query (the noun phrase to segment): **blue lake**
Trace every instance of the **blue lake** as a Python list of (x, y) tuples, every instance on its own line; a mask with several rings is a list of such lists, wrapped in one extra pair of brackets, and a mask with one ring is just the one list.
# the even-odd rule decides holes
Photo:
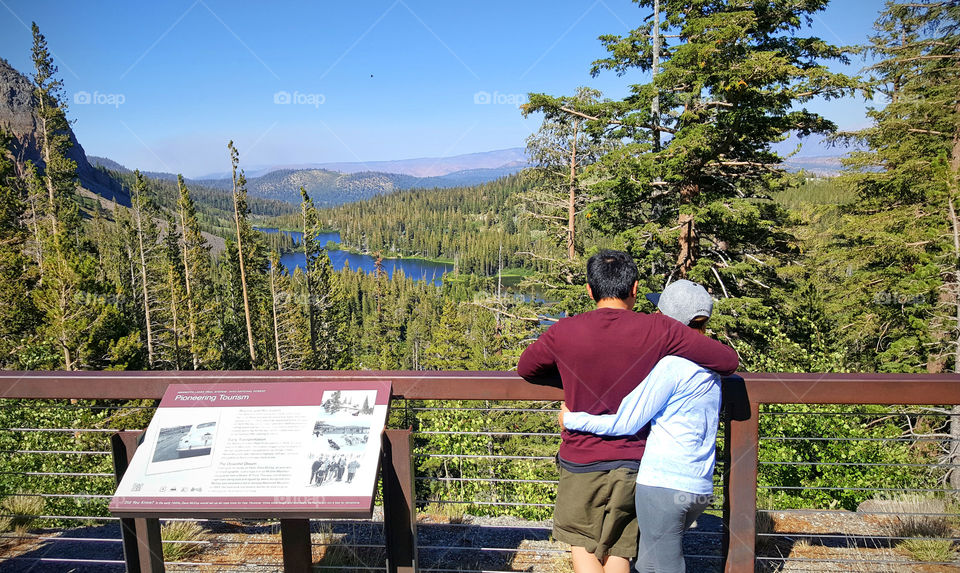
[[(405, 276), (418, 280), (428, 281), (438, 286), (442, 284), (442, 278), (444, 274), (453, 270), (453, 264), (440, 263), (413, 258), (383, 258), (382, 264), (385, 271), (391, 279), (396, 270), (400, 269)], [(347, 264), (352, 271), (359, 269), (372, 274), (375, 270), (375, 258), (365, 254), (355, 254), (337, 249), (329, 249), (328, 254), (335, 270), (342, 270)], [(305, 268), (305, 255), (301, 252), (294, 252), (281, 255), (281, 263), (292, 273), (295, 268)], [(339, 232), (318, 234), (317, 239), (321, 246), (332, 243), (340, 244)], [(282, 231), (296, 242), (301, 242), (302, 232)], [(279, 233), (278, 229), (258, 228), (257, 230), (268, 234)]]

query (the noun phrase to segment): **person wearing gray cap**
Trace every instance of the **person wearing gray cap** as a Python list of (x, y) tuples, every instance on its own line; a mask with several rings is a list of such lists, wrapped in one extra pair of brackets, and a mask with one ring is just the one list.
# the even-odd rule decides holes
[(701, 285), (685, 279), (681, 279), (671, 283), (660, 293), (649, 293), (644, 296), (656, 306), (660, 312), (682, 323), (699, 329), (712, 314), (713, 306), (713, 298)]
[[(565, 429), (605, 435), (633, 435), (650, 422), (650, 432), (637, 475), (635, 502), (639, 532), (638, 551), (635, 569), (642, 573), (681, 573), (686, 570), (681, 546), (683, 533), (713, 501), (713, 476), (720, 401), (720, 375), (688, 360), (677, 356), (668, 356), (661, 359), (642, 383), (623, 399), (615, 414), (595, 415), (563, 409), (560, 422)], [(678, 280), (667, 286), (662, 293), (645, 295), (662, 313), (702, 332), (713, 310), (713, 299), (702, 286), (687, 280)]]

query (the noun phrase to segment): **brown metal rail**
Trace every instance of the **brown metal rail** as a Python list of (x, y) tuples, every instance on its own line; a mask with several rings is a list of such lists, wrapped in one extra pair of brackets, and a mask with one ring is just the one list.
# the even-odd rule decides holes
[[(758, 414), (760, 404), (880, 404), (889, 405), (960, 404), (960, 375), (758, 373), (730, 377), (724, 380), (724, 397), (728, 423), (725, 435), (730, 461), (724, 480), (724, 513), (727, 529), (725, 570), (729, 573), (752, 573), (755, 567), (756, 507), (758, 457)], [(257, 382), (345, 380), (388, 380), (393, 383), (393, 397), (405, 399), (559, 400), (563, 397), (560, 389), (529, 384), (511, 372), (334, 371), (238, 371), (170, 372), (0, 372), (0, 397), (40, 399), (160, 399), (169, 384)], [(408, 522), (404, 514), (398, 521)]]

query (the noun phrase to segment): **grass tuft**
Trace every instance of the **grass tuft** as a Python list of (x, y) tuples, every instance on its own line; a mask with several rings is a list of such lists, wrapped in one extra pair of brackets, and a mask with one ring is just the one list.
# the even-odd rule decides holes
[(0, 513), (5, 515), (0, 521), (0, 531), (12, 531), (20, 535), (29, 531), (30, 527), (36, 520), (38, 516), (43, 514), (45, 509), (45, 499), (39, 496), (20, 494), (4, 498), (0, 504)]
[(906, 554), (915, 561), (926, 562), (952, 562), (954, 559), (953, 542), (948, 539), (908, 539), (900, 542), (897, 546), (897, 550)]
[(767, 495), (759, 495), (757, 502), (756, 523), (756, 550), (758, 554), (768, 555), (776, 548), (775, 538), (768, 535), (775, 532), (776, 523), (775, 519), (769, 510), (773, 510), (775, 507), (774, 497)]
[(319, 530), (314, 532), (319, 534), (319, 539), (314, 542), (314, 549), (320, 548), (319, 561), (315, 558), (319, 555), (314, 553), (314, 564), (325, 567), (347, 567), (360, 570), (382, 570), (382, 564), (386, 558), (385, 548), (362, 548), (346, 545), (343, 541), (343, 535), (335, 533), (329, 524), (320, 523)]
[(430, 502), (423, 511), (425, 515), (429, 516), (432, 521), (442, 523), (460, 524), (464, 522), (466, 514), (465, 509), (465, 504), (460, 503)]
[(945, 562), (952, 561), (954, 557), (953, 546), (953, 529), (950, 515), (944, 514), (944, 503), (940, 500), (918, 495), (906, 495), (886, 502), (885, 509), (892, 514), (885, 525), (885, 532), (892, 538), (911, 538), (898, 541), (895, 548), (918, 562)]
[(195, 522), (189, 521), (170, 521), (161, 526), (161, 537), (163, 541), (163, 558), (168, 561), (181, 561), (189, 559), (200, 553), (203, 546), (203, 528)]

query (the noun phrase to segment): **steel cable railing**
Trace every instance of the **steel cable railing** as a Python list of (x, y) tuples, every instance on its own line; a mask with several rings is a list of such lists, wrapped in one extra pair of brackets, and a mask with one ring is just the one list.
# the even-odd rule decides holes
[[(753, 375), (745, 382), (750, 404), (759, 414), (732, 419), (735, 432), (720, 431), (715, 503), (684, 539), (689, 571), (722, 571), (725, 536), (721, 508), (730, 503), (732, 544), (738, 545), (733, 572), (744, 570), (744, 494), (752, 491), (758, 508), (748, 515), (757, 525), (755, 566), (766, 571), (903, 571), (956, 567), (957, 517), (951, 489), (941, 480), (960, 463), (944, 454), (946, 427), (954, 418), (943, 408), (842, 405), (855, 402), (915, 400), (939, 395), (948, 405), (959, 402), (958, 377), (894, 375)], [(567, 549), (551, 540), (550, 530), (557, 475), (553, 456), (559, 443), (556, 422), (557, 402), (534, 398), (554, 391), (530, 391), (508, 373), (294, 373), (296, 379), (346, 378), (393, 379), (395, 395), (390, 427), (412, 427), (421, 571), (547, 571), (567, 560)], [(45, 373), (41, 384), (24, 375), (2, 389), (16, 399), (0, 401), (0, 520), (18, 518), (29, 522), (25, 530), (0, 533), (0, 569), (18, 571), (46, 564), (123, 569), (118, 520), (107, 513), (106, 505), (114, 486), (109, 438), (117, 428), (130, 429), (149, 419), (153, 401), (170, 381), (224, 377), (222, 373), (147, 373), (89, 373), (64, 375)], [(262, 570), (280, 570), (279, 528), (273, 520), (164, 520), (163, 524), (192, 521), (200, 526), (199, 553), (170, 562), (167, 570), (200, 570), (214, 558), (227, 570), (245, 565)], [(380, 572), (385, 568), (384, 524), (379, 513), (371, 520), (315, 520), (312, 538), (317, 569)], [(287, 373), (247, 373), (250, 379), (284, 380)], [(25, 504), (13, 512), (1, 504), (12, 497)], [(724, 497), (722, 476), (731, 475), (731, 491)], [(750, 444), (759, 451), (750, 475)], [(42, 509), (28, 512), (30, 501), (40, 499)], [(930, 520), (940, 524), (938, 531), (924, 530)], [(801, 404), (776, 405), (785, 396)], [(83, 400), (45, 399), (69, 397), (68, 390)], [(121, 376), (124, 384), (107, 385)], [(487, 395), (501, 400), (471, 399)], [(76, 385), (63, 385), (76, 375)]]

